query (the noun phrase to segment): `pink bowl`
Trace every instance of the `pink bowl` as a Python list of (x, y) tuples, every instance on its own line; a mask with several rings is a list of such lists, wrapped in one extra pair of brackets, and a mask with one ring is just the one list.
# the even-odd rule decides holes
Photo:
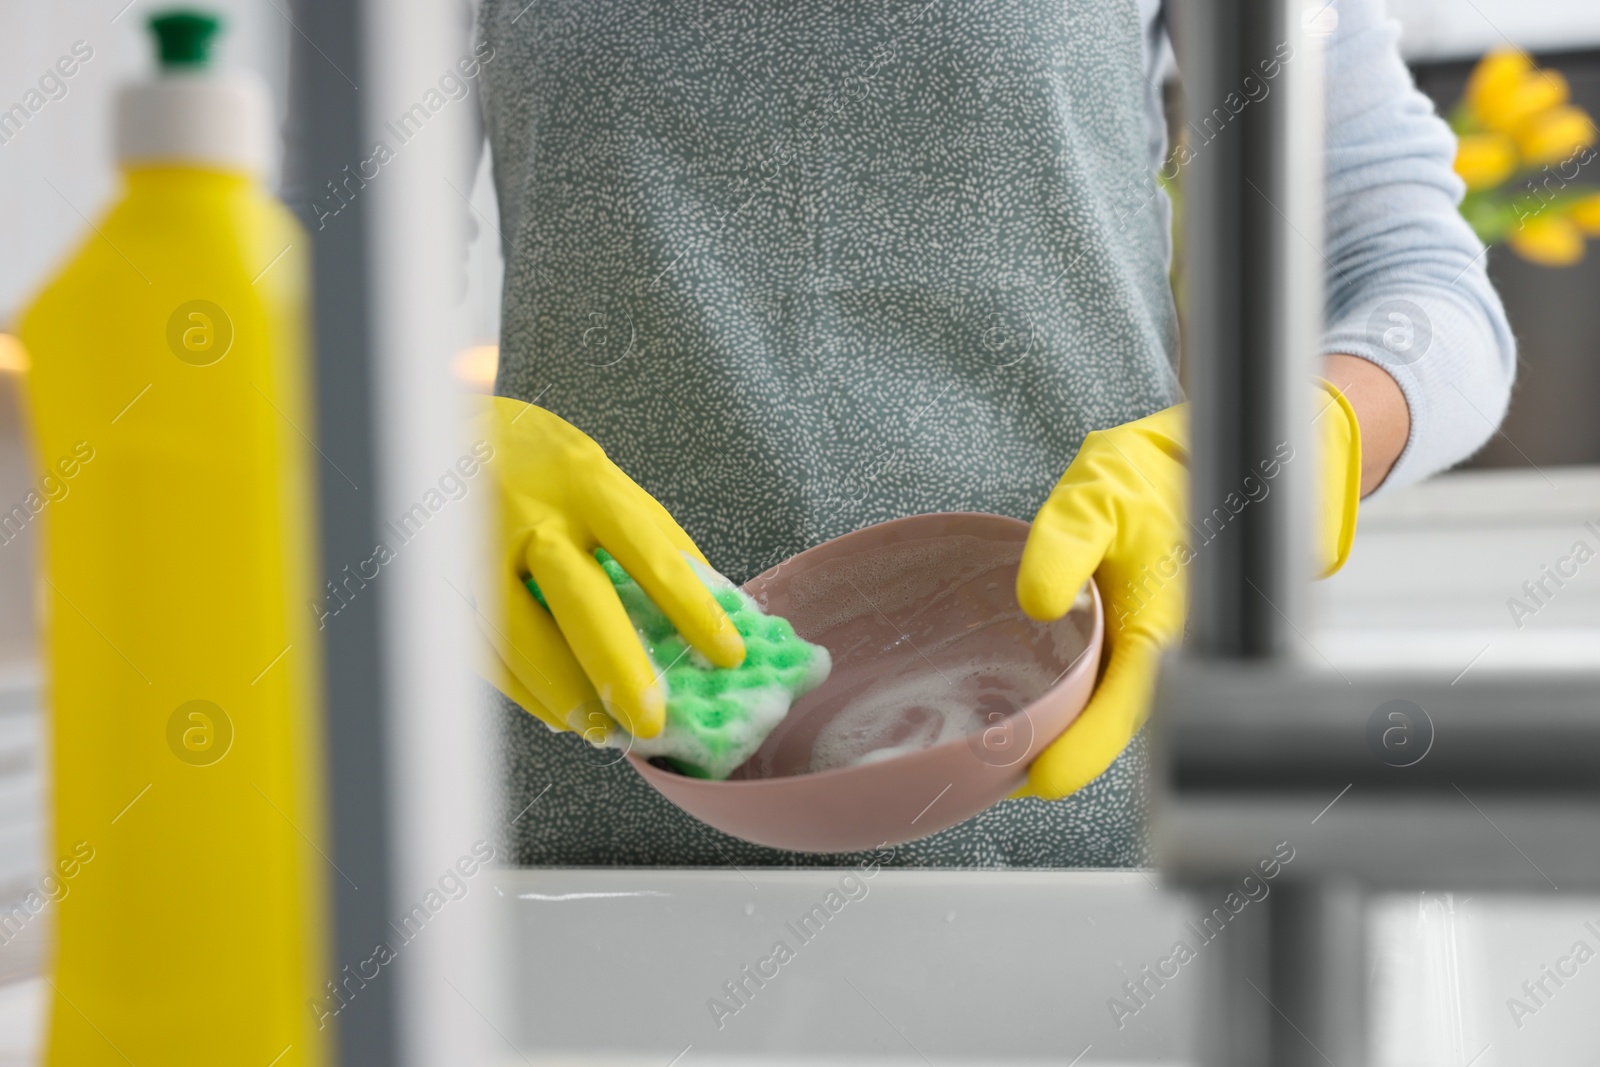
[(1046, 625), (1022, 615), (1013, 589), (1028, 525), (1016, 519), (977, 513), (942, 513), (893, 520), (848, 534), (802, 553), (748, 581), (744, 587), (767, 611), (788, 618), (800, 635), (829, 649), (835, 665), (827, 682), (798, 701), (762, 747), (726, 781), (695, 780), (628, 755), (643, 778), (685, 812), (729, 834), (755, 843), (796, 851), (839, 852), (903, 843), (962, 822), (1009, 795), (1025, 781), (1027, 765), (1079, 715), (1094, 687), (1103, 637), (1102, 607), (1092, 580), (1066, 617)]

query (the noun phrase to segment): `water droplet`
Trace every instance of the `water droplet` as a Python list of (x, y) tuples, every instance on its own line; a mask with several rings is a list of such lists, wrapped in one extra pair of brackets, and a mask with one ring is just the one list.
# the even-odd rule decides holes
[(747, 902), (744, 906), (744, 914), (747, 916), (752, 916), (755, 911), (755, 904)]
[(956, 912), (952, 911), (945, 916), (946, 923), (954, 923), (956, 916)]

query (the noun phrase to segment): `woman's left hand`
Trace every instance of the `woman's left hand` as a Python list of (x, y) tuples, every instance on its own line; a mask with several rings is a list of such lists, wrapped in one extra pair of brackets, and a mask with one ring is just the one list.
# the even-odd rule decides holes
[[(1105, 612), (1105, 666), (1097, 687), (1080, 716), (1032, 762), (1022, 794), (1057, 800), (1078, 790), (1102, 774), (1130, 742), (1148, 716), (1160, 655), (1181, 638), (1186, 613), (1186, 568), (1194, 554), (1186, 535), (1188, 468), (1186, 404), (1109, 430), (1092, 432), (1036, 516), (1025, 547), (1016, 584), (1022, 610), (1040, 622), (1061, 618), (1091, 575), (1096, 579)], [(1321, 468), (1318, 552), (1325, 576), (1338, 569), (1349, 552), (1361, 486), (1360, 434), (1354, 411), (1334, 387), (1321, 381), (1315, 431), (1320, 439)], [(1265, 486), (1294, 455), (1285, 445), (1282, 454), (1265, 458), (1251, 476)], [(1253, 490), (1241, 483), (1241, 501)]]

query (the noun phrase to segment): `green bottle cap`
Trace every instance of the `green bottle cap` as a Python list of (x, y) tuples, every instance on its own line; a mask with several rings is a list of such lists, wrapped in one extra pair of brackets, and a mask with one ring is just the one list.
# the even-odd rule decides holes
[(221, 20), (213, 14), (191, 10), (175, 10), (152, 16), (148, 24), (157, 37), (161, 67), (165, 70), (202, 70), (209, 65), (213, 39), (221, 27)]

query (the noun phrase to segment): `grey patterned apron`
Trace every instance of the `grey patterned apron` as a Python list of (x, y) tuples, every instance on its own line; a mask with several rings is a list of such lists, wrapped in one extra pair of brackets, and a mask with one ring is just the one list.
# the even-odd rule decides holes
[[(1176, 401), (1176, 328), (1167, 276), (1166, 214), (1151, 203), (1140, 14), (1133, 0), (484, 0), (480, 21), (495, 58), (484, 67), (484, 104), (507, 248), (499, 393), (545, 406), (582, 429), (679, 520), (717, 568), (738, 582), (803, 549), (874, 522), (931, 511), (978, 510), (1030, 519), (1088, 431), (1139, 418)], [(748, 844), (701, 825), (665, 801), (612, 753), (598, 753), (496, 699), (503, 722), (512, 854), (523, 864), (804, 865), (853, 862), (852, 857), (792, 854)], [(1142, 737), (1095, 783), (1064, 801), (1015, 800), (895, 852), (895, 863), (933, 866), (1127, 866), (1148, 861), (1143, 815), (1146, 754)]]

